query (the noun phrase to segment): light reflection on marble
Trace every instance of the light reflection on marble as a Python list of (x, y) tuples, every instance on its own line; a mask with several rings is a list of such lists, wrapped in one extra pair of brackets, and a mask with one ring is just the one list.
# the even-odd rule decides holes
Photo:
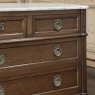
[(76, 9), (86, 9), (90, 7), (83, 5), (70, 4), (60, 3), (0, 3), (0, 12), (11, 11), (39, 11), (43, 10), (41, 11), (48, 10), (63, 10)]

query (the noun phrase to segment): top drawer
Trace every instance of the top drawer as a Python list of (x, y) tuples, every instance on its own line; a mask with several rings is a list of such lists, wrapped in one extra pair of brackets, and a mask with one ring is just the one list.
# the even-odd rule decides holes
[(46, 15), (40, 16), (42, 15), (37, 16), (33, 16), (33, 36), (42, 36), (46, 35), (59, 34), (73, 33), (77, 32), (76, 33), (80, 32), (80, 14), (78, 13), (74, 14), (67, 14), (53, 15)]
[(9, 17), (3, 16), (5, 17), (0, 17), (0, 39), (8, 39), (19, 38), (26, 37), (26, 17), (22, 17), (18, 16), (19, 17), (15, 16), (17, 17), (14, 16), (14, 17), (9, 16), (11, 17), (7, 16)]

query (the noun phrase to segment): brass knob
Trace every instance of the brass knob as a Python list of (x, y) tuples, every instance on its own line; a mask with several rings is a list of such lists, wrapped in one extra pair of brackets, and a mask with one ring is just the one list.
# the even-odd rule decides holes
[(54, 47), (54, 52), (55, 56), (59, 57), (60, 56), (62, 55), (62, 51), (61, 46), (58, 45)]
[(5, 95), (5, 91), (4, 88), (3, 89), (0, 85), (0, 95)]
[(56, 75), (54, 78), (54, 85), (56, 86), (60, 86), (61, 84), (61, 82), (62, 80), (60, 75)]
[(0, 58), (1, 62), (0, 60), (0, 65), (4, 64), (5, 62), (6, 57), (5, 56), (2, 52), (0, 55)]
[(60, 19), (56, 19), (54, 23), (54, 27), (57, 31), (61, 29), (62, 28), (62, 24)]

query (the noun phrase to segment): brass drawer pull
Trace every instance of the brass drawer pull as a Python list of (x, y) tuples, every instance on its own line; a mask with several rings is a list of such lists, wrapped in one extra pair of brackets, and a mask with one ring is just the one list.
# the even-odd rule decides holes
[(5, 95), (5, 91), (4, 88), (3, 89), (0, 85), (0, 95)]
[(0, 30), (4, 30), (4, 23), (1, 23), (0, 26)]
[(56, 86), (60, 86), (61, 84), (61, 82), (62, 80), (60, 75), (56, 75), (54, 78), (54, 85)]
[(60, 19), (56, 19), (54, 23), (54, 27), (57, 31), (61, 29), (62, 28), (62, 24)]
[(62, 50), (60, 46), (58, 45), (54, 47), (54, 52), (55, 56), (59, 57), (60, 56), (62, 55)]
[(0, 65), (4, 64), (5, 62), (6, 57), (5, 56), (2, 52), (0, 55)]

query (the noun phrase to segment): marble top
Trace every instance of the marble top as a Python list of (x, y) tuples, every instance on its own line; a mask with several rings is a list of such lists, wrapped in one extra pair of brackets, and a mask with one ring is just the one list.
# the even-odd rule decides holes
[(77, 9), (85, 9), (90, 8), (88, 6), (84, 5), (69, 4), (63, 3), (0, 3), (0, 12), (4, 12), (8, 11), (6, 12), (11, 11), (39, 11), (43, 10), (41, 11), (48, 10), (62, 10)]

